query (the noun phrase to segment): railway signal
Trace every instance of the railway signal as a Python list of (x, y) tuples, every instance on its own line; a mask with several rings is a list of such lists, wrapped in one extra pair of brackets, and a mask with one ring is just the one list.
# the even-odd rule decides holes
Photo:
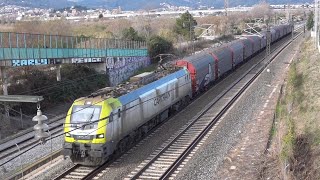
[(41, 142), (43, 145), (46, 141), (46, 138), (50, 136), (49, 133), (48, 133), (44, 131), (48, 129), (48, 125), (42, 122), (48, 120), (47, 116), (43, 115), (41, 109), (40, 111), (40, 106), (38, 103), (37, 110), (37, 115), (33, 117), (32, 121), (35, 121), (39, 123), (34, 126), (35, 134), (35, 138)]

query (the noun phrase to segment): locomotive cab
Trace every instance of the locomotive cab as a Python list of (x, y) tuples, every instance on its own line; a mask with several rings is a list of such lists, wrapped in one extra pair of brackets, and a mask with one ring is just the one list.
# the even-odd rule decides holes
[(114, 146), (111, 140), (113, 135), (112, 123), (118, 118), (113, 115), (114, 109), (118, 109), (119, 104), (114, 98), (104, 99), (100, 97), (95, 97), (93, 98), (81, 98), (75, 101), (69, 110), (66, 119), (64, 127), (64, 157), (69, 156), (73, 162), (82, 164), (95, 166), (101, 164), (106, 161), (108, 157), (113, 150)]

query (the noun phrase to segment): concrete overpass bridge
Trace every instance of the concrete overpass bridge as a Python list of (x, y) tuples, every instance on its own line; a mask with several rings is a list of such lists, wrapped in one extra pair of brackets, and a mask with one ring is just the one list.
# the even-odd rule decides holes
[(8, 68), (13, 68), (25, 66), (39, 66), (52, 65), (56, 66), (57, 74), (57, 81), (61, 80), (60, 70), (61, 64), (71, 63), (74, 64), (85, 63), (100, 72), (109, 74), (111, 85), (115, 85), (126, 79), (135, 73), (139, 68), (144, 67), (150, 64), (150, 59), (148, 56), (147, 45), (145, 41), (129, 41), (117, 39), (91, 38), (80, 36), (65, 36), (41, 34), (20, 33), (12, 32), (0, 32), (0, 60), (1, 76), (3, 84), (4, 95), (8, 94), (7, 91), (7, 77), (6, 72)]

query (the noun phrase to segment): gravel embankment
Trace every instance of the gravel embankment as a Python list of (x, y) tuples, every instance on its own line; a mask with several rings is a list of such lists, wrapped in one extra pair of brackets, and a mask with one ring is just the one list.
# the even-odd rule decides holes
[[(279, 55), (269, 67), (272, 74), (268, 73), (265, 70), (262, 74), (247, 91), (237, 102), (229, 112), (225, 116), (222, 121), (216, 129), (210, 136), (184, 168), (178, 175), (176, 179), (199, 179), (197, 180), (218, 179), (223, 177), (216, 177), (217, 171), (229, 149), (233, 147), (237, 142), (243, 140), (239, 138), (244, 129), (246, 123), (252, 121), (255, 116), (260, 112), (267, 96), (271, 93), (273, 86), (269, 87), (270, 79), (274, 80), (279, 74), (282, 74), (286, 67), (290, 56), (297, 47), (298, 43), (293, 43), (283, 53)], [(298, 38), (300, 42), (302, 38)], [(250, 162), (242, 162), (246, 164)], [(237, 177), (241, 179), (245, 177)]]

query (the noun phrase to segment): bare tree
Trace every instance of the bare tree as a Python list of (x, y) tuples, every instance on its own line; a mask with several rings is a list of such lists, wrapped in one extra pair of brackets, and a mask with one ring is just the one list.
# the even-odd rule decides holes
[(270, 17), (271, 16), (273, 12), (272, 13), (272, 9), (271, 9), (269, 4), (265, 2), (262, 2), (258, 4), (253, 6), (252, 10), (251, 11), (252, 18), (262, 18), (266, 15)]
[(14, 31), (17, 32), (35, 33), (44, 34), (64, 35), (70, 35), (71, 30), (71, 26), (69, 22), (65, 20), (57, 20), (53, 21), (27, 21), (29, 22), (23, 21), (17, 22), (14, 27)]

